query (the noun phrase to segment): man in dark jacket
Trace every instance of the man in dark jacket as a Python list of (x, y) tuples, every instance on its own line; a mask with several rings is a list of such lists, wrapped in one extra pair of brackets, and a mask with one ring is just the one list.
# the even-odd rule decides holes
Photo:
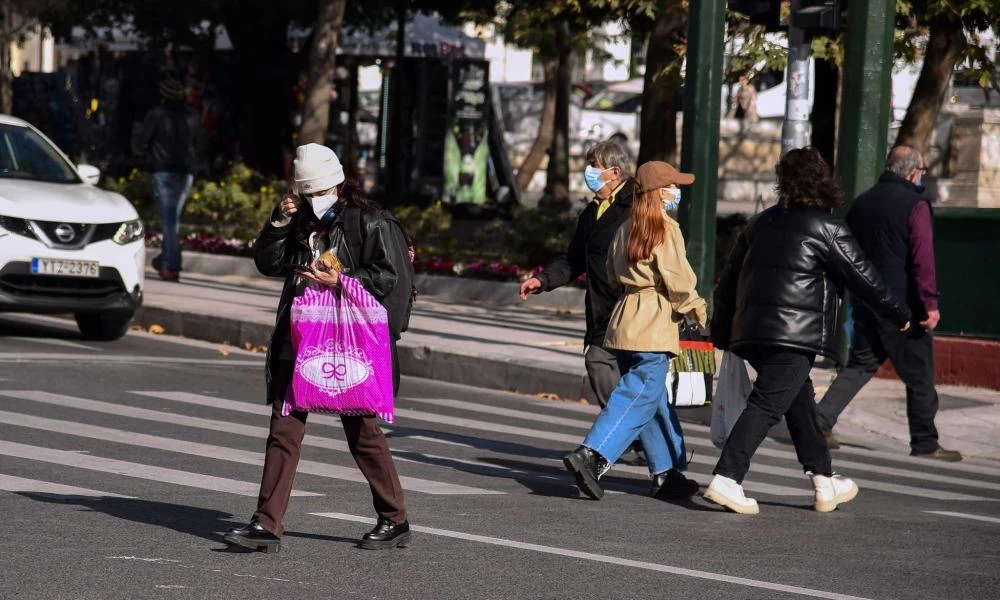
[(896, 296), (905, 300), (920, 326), (904, 332), (880, 319), (861, 303), (854, 302), (854, 343), (847, 367), (841, 371), (817, 408), (817, 419), (831, 447), (840, 447), (832, 430), (841, 412), (888, 358), (905, 384), (912, 455), (951, 462), (962, 460), (961, 453), (944, 449), (939, 445), (934, 420), (938, 408), (933, 357), (933, 331), (940, 318), (933, 246), (931, 205), (921, 196), (921, 181), (927, 167), (920, 152), (908, 146), (898, 146), (891, 151), (886, 163), (886, 168), (877, 185), (857, 198), (847, 216), (847, 221), (863, 250)]
[(587, 274), (586, 313), (587, 328), (585, 336), (586, 356), (585, 361), (591, 387), (600, 405), (604, 407), (620, 376), (616, 360), (610, 352), (602, 348), (612, 309), (622, 293), (622, 286), (616, 282), (609, 281), (606, 264), (609, 247), (619, 227), (629, 218), (635, 185), (629, 174), (629, 160), (626, 152), (617, 142), (607, 141), (596, 144), (587, 154), (588, 186), (596, 195), (580, 215), (574, 236), (566, 252), (550, 263), (541, 273), (525, 281), (521, 287), (521, 298), (527, 300), (527, 295), (550, 291), (573, 282), (583, 274)]
[(585, 176), (588, 188), (596, 195), (580, 215), (574, 236), (566, 252), (553, 261), (539, 274), (525, 281), (521, 287), (521, 300), (526, 300), (528, 295), (552, 290), (573, 282), (583, 274), (587, 275), (585, 354), (585, 364), (591, 388), (601, 407), (605, 407), (620, 377), (620, 372), (615, 357), (602, 347), (611, 313), (623, 290), (621, 284), (609, 280), (606, 267), (608, 251), (618, 229), (630, 217), (635, 184), (629, 174), (629, 156), (621, 145), (613, 141), (604, 141), (597, 144), (587, 152)]
[(172, 77), (167, 77), (159, 84), (162, 103), (149, 111), (145, 118), (135, 150), (139, 154), (145, 156), (153, 176), (153, 190), (160, 215), (163, 235), (161, 255), (154, 259), (154, 266), (163, 280), (178, 281), (181, 265), (181, 252), (179, 238), (180, 217), (192, 186), (195, 163), (195, 150), (196, 138), (199, 127), (196, 114), (185, 105), (185, 89), (180, 81)]

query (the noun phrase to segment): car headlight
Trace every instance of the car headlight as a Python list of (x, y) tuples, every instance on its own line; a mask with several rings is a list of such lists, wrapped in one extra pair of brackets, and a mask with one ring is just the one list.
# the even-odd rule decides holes
[(119, 245), (123, 245), (137, 241), (143, 238), (144, 229), (140, 220), (126, 222), (121, 224), (116, 232), (112, 237), (112, 240)]

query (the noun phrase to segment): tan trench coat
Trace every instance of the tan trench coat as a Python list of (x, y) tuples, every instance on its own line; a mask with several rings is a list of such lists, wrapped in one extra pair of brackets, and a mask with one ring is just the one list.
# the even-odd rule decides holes
[(613, 309), (605, 341), (605, 348), (642, 352), (662, 352), (679, 353), (679, 335), (678, 322), (689, 313), (704, 327), (707, 323), (706, 302), (696, 291), (697, 279), (686, 257), (685, 245), (678, 223), (665, 214), (666, 240), (655, 248), (650, 258), (636, 263), (629, 263), (627, 257), (627, 243), (632, 220), (625, 222), (618, 231), (609, 252), (607, 266), (610, 280), (619, 282), (625, 286), (625, 292)]

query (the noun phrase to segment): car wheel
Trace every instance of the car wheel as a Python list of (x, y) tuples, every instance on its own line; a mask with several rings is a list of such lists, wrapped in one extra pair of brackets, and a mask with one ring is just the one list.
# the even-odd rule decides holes
[(111, 341), (116, 340), (124, 336), (132, 319), (133, 314), (109, 316), (94, 314), (76, 314), (75, 319), (82, 334), (86, 339), (100, 341)]

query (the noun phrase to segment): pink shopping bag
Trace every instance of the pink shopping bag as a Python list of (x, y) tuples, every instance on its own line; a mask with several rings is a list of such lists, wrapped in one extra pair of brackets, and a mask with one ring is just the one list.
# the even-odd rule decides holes
[(293, 302), (291, 310), (291, 338), (296, 357), (293, 378), (283, 406), (282, 414), (286, 415), (294, 410), (359, 416), (375, 415), (390, 423), (394, 422), (393, 376), (387, 310), (355, 279), (341, 275), (340, 291), (312, 283)]

